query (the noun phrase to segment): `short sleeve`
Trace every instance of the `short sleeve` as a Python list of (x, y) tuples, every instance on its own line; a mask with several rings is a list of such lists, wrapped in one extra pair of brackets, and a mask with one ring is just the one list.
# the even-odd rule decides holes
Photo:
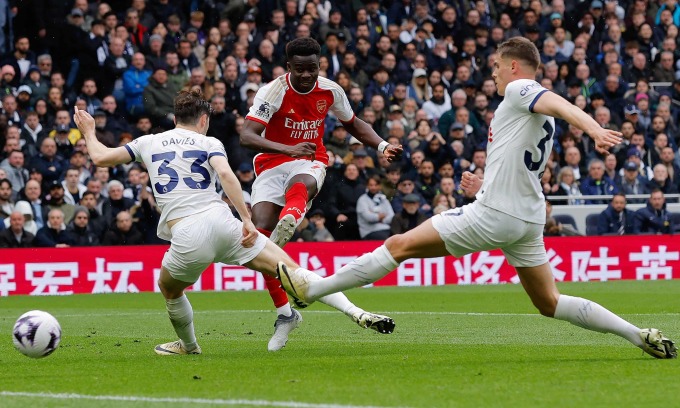
[(131, 157), (131, 161), (141, 162), (143, 161), (142, 156), (142, 151), (146, 150), (145, 146), (149, 143), (151, 135), (145, 135), (134, 140), (124, 145)]
[(335, 86), (332, 90), (334, 101), (330, 109), (333, 113), (340, 121), (345, 122), (349, 122), (353, 119), (354, 115), (352, 108), (348, 99), (344, 91), (338, 86), (336, 90)]
[(211, 137), (209, 140), (209, 145), (208, 158), (210, 158), (214, 156), (221, 156), (226, 157), (226, 151), (224, 146), (218, 139)]
[(260, 123), (266, 126), (274, 115), (278, 110), (281, 104), (282, 98), (285, 92), (278, 78), (258, 90), (255, 96), (253, 104), (248, 113), (246, 118)]
[(533, 113), (533, 107), (540, 97), (540, 96), (549, 91), (534, 80), (523, 79), (511, 82), (506, 88), (505, 96), (508, 100), (513, 108), (521, 112), (529, 112)]

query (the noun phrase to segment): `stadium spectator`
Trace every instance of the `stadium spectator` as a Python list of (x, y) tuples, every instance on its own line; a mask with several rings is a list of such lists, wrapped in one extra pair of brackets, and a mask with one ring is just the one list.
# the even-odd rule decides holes
[(308, 215), (309, 221), (314, 227), (313, 241), (318, 242), (331, 242), (336, 241), (332, 235), (325, 225), (325, 221), (326, 219), (323, 210), (319, 209), (311, 210)]
[[(618, 192), (618, 188), (609, 179), (604, 176), (604, 163), (598, 159), (591, 159), (588, 165), (589, 176), (581, 181), (580, 189), (582, 194), (586, 196), (610, 196)], [(587, 199), (585, 204), (606, 204), (608, 200), (601, 198), (595, 198), (591, 199)]]
[(37, 181), (32, 179), (27, 181), (23, 194), (23, 198), (30, 206), (32, 217), (36, 225), (36, 231), (43, 227), (48, 217), (49, 208), (45, 205), (41, 199), (41, 184)]
[(102, 214), (107, 223), (107, 225), (112, 226), (115, 219), (117, 219), (117, 213), (124, 211), (129, 211), (135, 204), (134, 200), (130, 198), (124, 197), (124, 186), (119, 180), (110, 180), (107, 185), (108, 197), (103, 202), (101, 206), (102, 208)]
[[(631, 161), (627, 161), (623, 168), (624, 174), (619, 185), (619, 191), (626, 196), (648, 194), (650, 191), (649, 182), (643, 177), (639, 176), (639, 169), (638, 165)], [(642, 203), (646, 200), (639, 198), (630, 199), (630, 203)]]
[(366, 193), (359, 197), (356, 208), (360, 237), (366, 240), (386, 240), (390, 235), (390, 224), (394, 215), (392, 207), (386, 196), (380, 192), (380, 176), (374, 175), (369, 177), (366, 183)]
[(335, 222), (335, 229), (331, 234), (338, 240), (355, 240), (360, 238), (358, 227), (356, 207), (359, 197), (364, 194), (366, 186), (359, 179), (359, 172), (355, 164), (348, 164), (345, 168), (341, 181), (332, 192), (328, 202), (329, 215)]
[(626, 196), (622, 193), (618, 193), (613, 196), (612, 200), (606, 209), (599, 215), (598, 220), (597, 231), (598, 235), (621, 235), (636, 234), (640, 232), (637, 229), (635, 218), (636, 218), (635, 212), (626, 208)]
[(12, 198), (12, 183), (6, 178), (2, 178), (4, 179), (0, 179), (0, 220), (4, 220), (13, 212), (14, 208), (14, 201)]
[(174, 113), (174, 97), (179, 89), (175, 89), (173, 84), (168, 81), (168, 75), (164, 66), (158, 66), (154, 68), (153, 74), (149, 80), (149, 84), (145, 87), (143, 92), (144, 110), (152, 119), (155, 124), (165, 129), (169, 129), (173, 127)]
[(579, 233), (576, 229), (569, 224), (564, 224), (556, 220), (552, 215), (552, 203), (547, 199), (545, 200), (546, 206), (546, 220), (543, 232), (544, 236), (582, 236), (583, 234)]
[(115, 219), (115, 225), (105, 233), (102, 239), (102, 245), (111, 245), (115, 246), (128, 245), (140, 245), (144, 243), (142, 234), (134, 227), (131, 215), (126, 209), (117, 213)]
[(55, 209), (59, 209), (64, 218), (65, 222), (70, 222), (74, 214), (75, 205), (66, 202), (65, 197), (65, 190), (63, 184), (55, 179), (49, 187), (49, 193), (48, 198), (46, 201), (46, 205), (50, 210)]
[(80, 181), (80, 172), (78, 168), (70, 167), (66, 172), (64, 180), (63, 179), (62, 184), (64, 191), (64, 201), (69, 204), (74, 205), (78, 204), (82, 195), (87, 189)]
[[(109, 227), (107, 221), (99, 211), (96, 195), (93, 191), (86, 191), (81, 197), (79, 204), (80, 207), (87, 209), (88, 213), (88, 228), (98, 239), (102, 237), (104, 233)], [(98, 183), (100, 182), (97, 180), (90, 180)]]
[(0, 248), (28, 248), (33, 246), (33, 240), (35, 239), (35, 235), (29, 232), (24, 229), (24, 214), (20, 211), (16, 210), (11, 213), (9, 217), (9, 228), (6, 228), (0, 232)]
[(144, 113), (143, 94), (144, 90), (148, 84), (152, 73), (145, 68), (146, 61), (144, 54), (140, 52), (137, 52), (133, 55), (130, 67), (124, 72), (122, 76), (126, 110), (129, 114), (135, 116)]
[(427, 220), (427, 216), (420, 211), (420, 202), (423, 198), (415, 194), (407, 194), (402, 198), (403, 206), (400, 212), (395, 213), (390, 225), (390, 231), (391, 235), (401, 234), (413, 229)]
[(668, 168), (663, 164), (659, 163), (654, 167), (652, 180), (649, 181), (649, 186), (650, 190), (658, 189), (662, 191), (664, 195), (669, 194), (678, 194), (679, 192), (677, 187), (673, 183), (669, 176), (668, 172)]
[(48, 218), (46, 225), (37, 232), (34, 242), (36, 247), (51, 247), (62, 248), (71, 246), (72, 242), (70, 236), (65, 232), (64, 218), (64, 214), (59, 208), (54, 208), (49, 211)]
[(72, 221), (67, 225), (65, 232), (67, 234), (72, 246), (80, 247), (85, 246), (95, 246), (99, 244), (99, 238), (91, 229), (89, 225), (89, 212), (87, 208), (80, 206), (75, 209), (75, 214)]
[(9, 153), (9, 157), (0, 162), (0, 167), (5, 171), (7, 179), (11, 182), (13, 191), (15, 195), (24, 189), (26, 181), (29, 179), (29, 172), (24, 167), (24, 153), (20, 150), (15, 150)]
[(664, 193), (658, 189), (654, 189), (651, 193), (646, 207), (639, 209), (635, 214), (635, 231), (640, 233), (657, 234), (671, 234), (674, 230), (673, 220), (666, 208), (666, 203)]

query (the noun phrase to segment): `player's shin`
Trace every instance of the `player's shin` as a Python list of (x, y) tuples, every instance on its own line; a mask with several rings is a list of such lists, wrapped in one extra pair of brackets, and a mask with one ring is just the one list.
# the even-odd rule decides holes
[[(292, 315), (292, 311), (288, 299), (287, 295), (280, 285), (280, 281), (275, 276), (271, 276), (266, 274), (262, 274), (271, 298), (277, 310), (277, 315), (282, 315), (288, 317)], [(271, 237), (271, 231), (261, 228), (257, 228), (258, 231), (267, 237)]]
[(642, 347), (642, 341), (639, 335), (639, 329), (635, 326), (598, 304), (586, 299), (564, 295), (560, 295), (556, 308), (554, 316), (557, 319), (567, 321), (577, 326), (590, 330), (597, 331), (603, 333), (612, 333), (624, 338), (639, 347)]
[(338, 292), (372, 283), (380, 279), (396, 268), (398, 264), (384, 245), (382, 245), (372, 252), (363, 255), (352, 262), (344, 266), (335, 274), (322, 280), (311, 282), (307, 294), (308, 299), (314, 299), (332, 293)]
[(176, 299), (166, 299), (166, 305), (170, 320), (175, 330), (185, 349), (190, 351), (196, 348), (197, 344), (194, 330), (193, 319), (193, 309), (185, 294)]

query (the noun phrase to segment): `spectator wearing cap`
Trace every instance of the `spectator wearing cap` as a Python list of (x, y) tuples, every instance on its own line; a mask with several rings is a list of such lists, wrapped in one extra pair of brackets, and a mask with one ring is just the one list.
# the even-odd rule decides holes
[(144, 113), (144, 108), (143, 93), (153, 72), (145, 68), (146, 61), (143, 53), (138, 52), (133, 55), (131, 66), (127, 69), (123, 75), (123, 88), (125, 96), (125, 101), (126, 111), (131, 115), (135, 116)]
[(372, 159), (366, 150), (362, 148), (358, 148), (346, 156), (344, 160), (351, 159), (350, 163), (355, 164), (359, 173), (359, 181), (366, 185), (367, 180), (372, 176), (377, 174), (374, 163)]
[(99, 109), (94, 112), (93, 116), (95, 123), (95, 134), (97, 138), (100, 142), (106, 146), (111, 148), (119, 146), (119, 139), (121, 134), (117, 135), (107, 128), (108, 121), (108, 117), (105, 111)]
[(90, 213), (88, 209), (82, 206), (77, 206), (73, 218), (66, 227), (65, 232), (71, 242), (71, 246), (95, 246), (99, 244), (99, 238), (91, 228), (89, 224)]
[[(648, 180), (639, 174), (639, 167), (634, 161), (627, 161), (623, 167), (623, 175), (619, 187), (619, 191), (627, 196), (629, 195), (648, 194), (650, 191)], [(643, 203), (645, 199), (630, 199), (630, 203)]]
[(17, 94), (15, 98), (17, 105), (17, 109), (21, 119), (26, 115), (24, 114), (33, 108), (30, 102), (31, 98), (32, 91), (30, 87), (26, 85), (21, 85), (17, 90)]
[(38, 67), (34, 65), (29, 68), (26, 78), (24, 80), (24, 84), (31, 90), (30, 95), (30, 106), (35, 106), (36, 101), (39, 99), (46, 99), (48, 94), (49, 88), (49, 82), (44, 78), (42, 76)]
[(262, 69), (259, 65), (251, 64), (247, 67), (246, 76), (246, 80), (244, 84), (240, 87), (240, 92), (241, 100), (246, 101), (247, 99), (247, 91), (250, 89), (254, 89), (256, 93), (262, 85)]
[(394, 212), (390, 203), (386, 196), (380, 191), (381, 183), (380, 176), (374, 175), (368, 178), (366, 185), (366, 193), (360, 196), (357, 202), (357, 209), (359, 232), (362, 240), (386, 240), (390, 235), (390, 224), (394, 215)]
[(412, 78), (407, 89), (407, 97), (415, 100), (420, 108), (423, 104), (423, 103), (431, 98), (432, 91), (427, 78), (427, 71), (422, 68), (415, 68), (413, 72)]
[(312, 240), (316, 242), (331, 242), (335, 241), (334, 237), (326, 227), (325, 223), (326, 221), (325, 214), (323, 210), (318, 208), (311, 211), (307, 214), (310, 224), (312, 224), (314, 228)]
[(403, 207), (400, 212), (395, 212), (395, 214), (391, 221), (390, 230), (391, 235), (402, 234), (413, 229), (427, 220), (427, 216), (420, 211), (420, 201), (422, 198), (415, 194), (408, 194), (403, 197)]
[(170, 129), (174, 127), (174, 99), (178, 91), (173, 84), (168, 82), (168, 75), (164, 66), (159, 66), (154, 69), (153, 74), (149, 80), (148, 86), (144, 89), (143, 96), (145, 112), (151, 117), (154, 124), (165, 129)]
[(0, 67), (0, 74), (1, 78), (0, 83), (0, 96), (14, 94), (16, 88), (13, 84), (15, 81), (15, 68), (11, 65), (7, 64)]
[(337, 156), (344, 158), (349, 152), (349, 138), (346, 130), (339, 120), (334, 126), (329, 139), (325, 142), (326, 150), (331, 151)]
[(66, 202), (65, 195), (65, 190), (63, 185), (61, 182), (54, 180), (49, 186), (49, 193), (47, 197), (46, 202), (47, 207), (51, 210), (58, 209), (64, 216), (66, 221), (70, 221), (74, 214), (75, 206)]

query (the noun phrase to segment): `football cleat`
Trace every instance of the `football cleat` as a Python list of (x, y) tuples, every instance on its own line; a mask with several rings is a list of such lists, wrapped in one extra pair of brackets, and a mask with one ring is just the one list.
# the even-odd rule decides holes
[(670, 359), (677, 358), (677, 348), (674, 342), (662, 335), (662, 332), (657, 329), (649, 328), (651, 329), (641, 329), (639, 334), (643, 342), (642, 348), (645, 352), (658, 359)]
[(181, 341), (178, 340), (173, 342), (157, 345), (154, 350), (158, 355), (179, 355), (198, 354), (202, 353), (200, 346), (197, 345), (193, 350), (188, 350), (183, 346)]
[(272, 352), (282, 349), (287, 343), (289, 334), (303, 321), (301, 314), (296, 310), (292, 309), (292, 315), (287, 317), (282, 315), (278, 316), (274, 324), (275, 330), (274, 334), (268, 344), (268, 351)]
[(357, 323), (360, 327), (372, 329), (382, 334), (390, 334), (393, 332), (396, 325), (393, 319), (389, 317), (368, 312), (363, 311), (355, 313), (352, 317), (352, 320)]
[(290, 214), (286, 214), (283, 218), (279, 220), (272, 233), (270, 239), (278, 246), (282, 248), (292, 237), (294, 235), (297, 225), (295, 218)]
[(314, 300), (308, 300), (306, 294), (309, 284), (313, 280), (318, 280), (322, 279), (321, 277), (312, 272), (302, 270), (290, 271), (283, 262), (279, 262), (276, 269), (277, 273), (277, 277), (281, 283), (283, 288), (293, 299), (296, 305), (304, 304), (308, 305), (314, 302)]

